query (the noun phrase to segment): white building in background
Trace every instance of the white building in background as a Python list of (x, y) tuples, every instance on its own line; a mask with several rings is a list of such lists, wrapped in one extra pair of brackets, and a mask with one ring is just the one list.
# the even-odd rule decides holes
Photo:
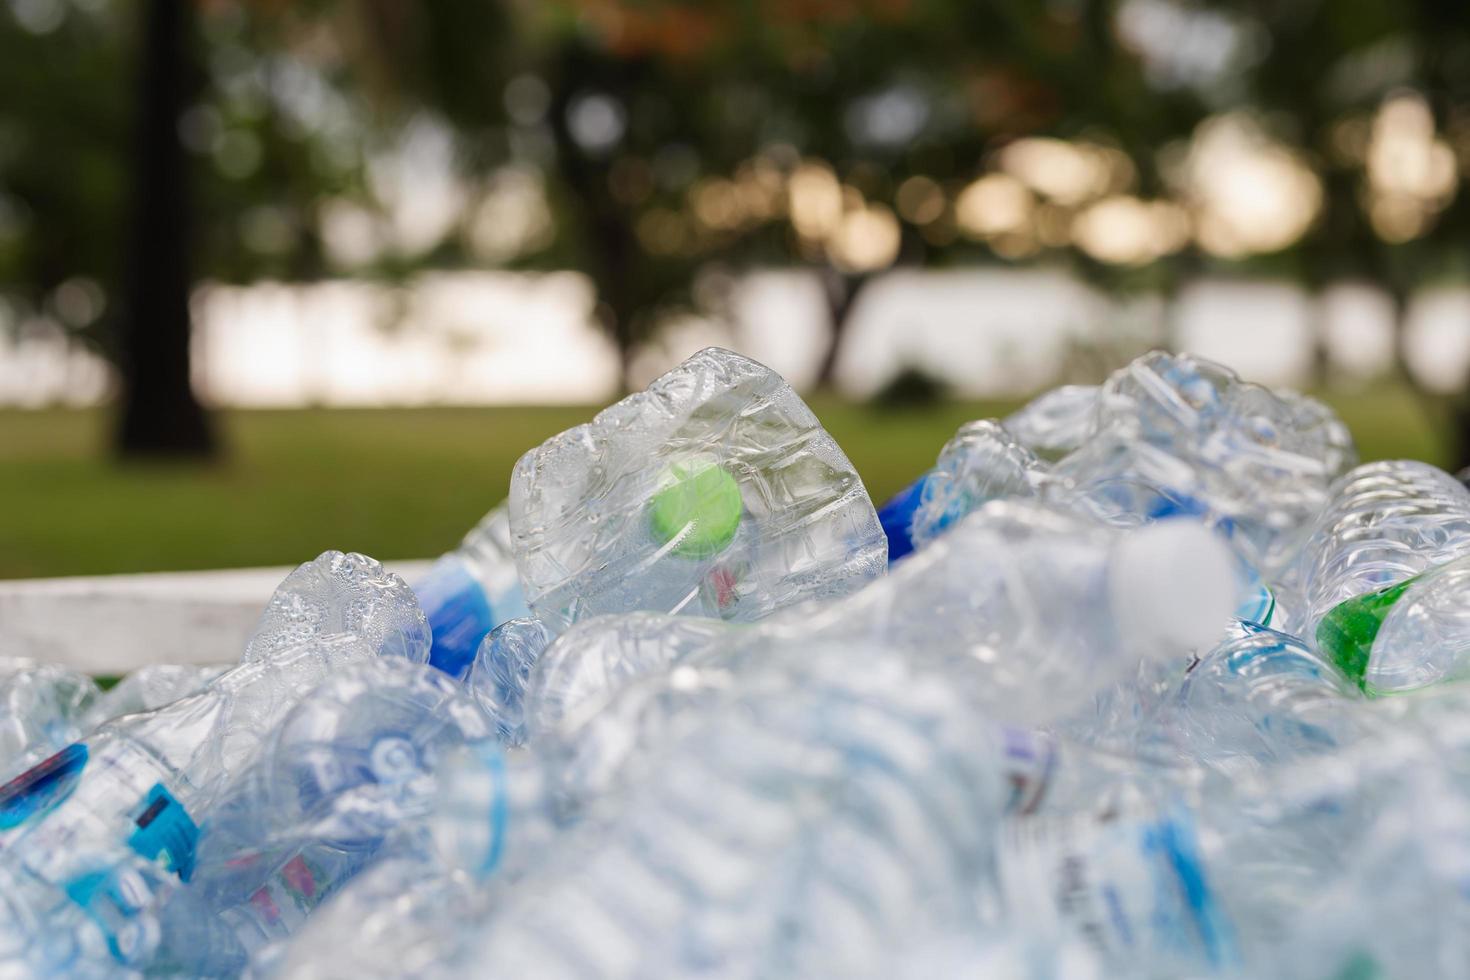
[[(591, 323), (592, 289), (577, 273), (457, 272), (426, 274), (402, 288), (350, 279), (300, 286), (275, 283), (201, 287), (195, 299), (197, 389), (213, 404), (244, 407), (457, 405), (604, 402), (617, 391), (617, 351)], [(943, 378), (967, 396), (1023, 394), (1051, 382), (1065, 346), (1103, 332), (1160, 318), (1159, 302), (1123, 308), (1068, 276), (1041, 270), (896, 271), (872, 283), (860, 298), (837, 371), (839, 385), (854, 396), (869, 395), (905, 366), (917, 367)], [(1342, 286), (1327, 293), (1319, 310), (1295, 287), (1272, 283), (1205, 281), (1184, 291), (1173, 314), (1178, 346), (1231, 364), (1249, 378), (1272, 384), (1301, 383), (1313, 360), (1313, 313), (1318, 313), (1335, 364), (1349, 374), (1369, 375), (1389, 365), (1393, 327), (1386, 297), (1366, 286)], [(732, 296), (734, 327), (694, 317), (677, 323), (634, 357), (633, 380), (642, 384), (701, 346), (729, 345), (769, 364), (801, 387), (811, 385), (826, 342), (826, 305), (815, 277), (785, 269), (751, 276)], [(93, 405), (108, 398), (114, 382), (105, 362), (43, 323), (0, 324), (0, 406)], [(1470, 369), (1470, 289), (1429, 291), (1418, 300), (1409, 318), (1410, 364), (1429, 383), (1454, 384)]]

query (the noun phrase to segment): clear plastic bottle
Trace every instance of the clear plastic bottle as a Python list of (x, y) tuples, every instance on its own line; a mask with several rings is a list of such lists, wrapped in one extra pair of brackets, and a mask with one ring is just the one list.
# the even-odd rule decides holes
[(1209, 875), (1192, 814), (1180, 807), (1148, 815), (1118, 815), (1108, 819), (1051, 817), (1007, 820), (997, 846), (997, 884), (1000, 903), (1013, 930), (1061, 944), (1080, 940), (1105, 968), (1105, 975), (1154, 976), (1186, 976), (1228, 972), (1241, 962), (1232, 921)]
[(89, 732), (104, 723), (124, 715), (151, 711), (197, 692), (227, 669), (223, 667), (188, 665), (148, 665), (128, 674), (93, 702), (84, 715), (83, 732)]
[(1470, 553), (1396, 584), (1340, 603), (1324, 616), (1315, 633), (1318, 645), (1348, 677), (1372, 695), (1399, 693), (1470, 675)]
[(1293, 574), (1306, 595), (1308, 633), (1350, 679), (1371, 692), (1398, 691), (1433, 683), (1461, 670), (1470, 636), (1462, 609), (1468, 577), (1460, 558), (1470, 557), (1470, 491), (1442, 470), (1425, 463), (1401, 460), (1370, 463), (1353, 470), (1334, 486), (1333, 500), (1317, 521), (1299, 555)]
[(1427, 569), (1470, 552), (1470, 492), (1446, 472), (1424, 462), (1393, 459), (1360, 465), (1333, 485), (1331, 496), (1298, 554), (1294, 571), (1304, 587), (1310, 626), (1313, 630), (1330, 609), (1342, 602), (1399, 583)]
[(393, 658), (374, 661), (332, 675), (296, 706), (272, 732), (252, 762), (212, 808), (199, 843), (187, 897), (200, 905), (205, 915), (219, 915), (234, 939), (205, 950), (196, 942), (173, 941), (175, 959), (191, 956), (196, 971), (238, 973), (247, 955), (289, 935), (323, 902), (375, 856), (391, 831), (429, 812), (434, 787), (433, 772), (446, 751), (490, 736), (490, 724), (459, 685), (438, 670)]
[[(125, 960), (152, 954), (137, 936), (150, 934), (142, 923), (164, 891), (193, 874), (200, 821), (231, 776), (237, 774), (264, 737), (297, 701), (323, 679), (346, 666), (371, 660), (377, 652), (354, 635), (327, 635), (276, 651), (223, 673), (199, 693), (152, 712), (116, 719), (0, 788), (0, 862), (15, 876), (35, 881), (35, 889), (62, 893), (102, 930), (114, 954)], [(163, 873), (134, 881), (129, 888), (106, 887), (136, 856)]]
[[(1192, 647), (1214, 642), (1227, 626), (1234, 585), (1228, 552), (1207, 530), (1173, 521), (1139, 532), (1116, 531), (1033, 503), (995, 503), (963, 522), (952, 533), (895, 569), (889, 577), (841, 603), (792, 610), (756, 626), (698, 637), (694, 649), (677, 657), (655, 656), (650, 670), (624, 672), (615, 684), (605, 684), (600, 660), (593, 661), (594, 696), (577, 712), (564, 712), (531, 744), (553, 765), (566, 806), (576, 809), (607, 795), (656, 764), (658, 746), (679, 740), (700, 717), (739, 692), (762, 690), (772, 696), (805, 686), (800, 650), (813, 643), (877, 644), (946, 673), (994, 718), (1027, 727), (1063, 719), (1116, 679), (1127, 676), (1146, 660), (1175, 658), (1181, 670)], [(610, 618), (604, 640), (617, 641), (619, 620)], [(1029, 741), (1037, 768), (1049, 765), (1035, 743)]]
[(499, 624), (529, 615), (512, 555), (506, 503), (491, 510), (465, 537), (459, 548), (440, 557), (414, 589), (427, 615), (434, 639), (429, 663), (452, 676), (460, 676), (468, 669), (483, 639)]
[(645, 610), (751, 622), (799, 601), (848, 594), (886, 570), (886, 542), (870, 499), (850, 462), (790, 386), (768, 368), (730, 352), (712, 348), (696, 354), (648, 387), (603, 411), (590, 423), (564, 432), (523, 456), (514, 470), (509, 503), (513, 550), (530, 609), (555, 632), (594, 615)]
[(428, 659), (431, 639), (428, 622), (413, 592), (401, 578), (385, 570), (379, 562), (365, 555), (330, 550), (296, 568), (277, 586), (246, 648), (242, 663), (265, 658), (277, 650), (300, 644), (319, 635), (351, 633), (385, 655), (399, 656), (420, 664)]
[(1064, 716), (1104, 687), (1133, 670), (1141, 660), (1183, 656), (1218, 639), (1239, 601), (1235, 568), (1228, 550), (1212, 533), (1189, 521), (1166, 521), (1131, 531), (1105, 527), (1067, 510), (1033, 501), (993, 501), (893, 570), (889, 576), (843, 602), (800, 615), (799, 628), (818, 636), (884, 642), (922, 661), (979, 664), (977, 699), (1002, 721), (1035, 727)]
[(1464, 958), (1444, 957), (1447, 950), (1463, 951), (1463, 926), (1470, 912), (1463, 885), (1470, 875), (1467, 786), (1453, 779), (1455, 750), (1398, 720), (1349, 745), (1266, 769), (1228, 771), (1188, 792), (1168, 792), (1147, 808), (1101, 820), (1020, 826), (1002, 845), (1000, 864), (1018, 872), (1002, 893), (1024, 922), (1062, 921), (1092, 942), (1114, 971), (1154, 976), (1225, 972), (1238, 976), (1338, 977), (1353, 964), (1367, 976), (1455, 975), (1463, 970)]
[(915, 548), (922, 548), (957, 521), (990, 501), (1012, 498), (1033, 498), (1039, 495), (1046, 480), (1046, 471), (1041, 462), (1000, 424), (990, 419), (963, 425), (941, 452), (935, 467), (923, 482), (919, 503), (913, 515), (910, 533)]
[(941, 673), (912, 669), (882, 646), (813, 644), (804, 649), (812, 683), (774, 695), (738, 697), (665, 752), (658, 768), (665, 777), (641, 781), (609, 816), (595, 819), (558, 845), (556, 864), (504, 895), (505, 903), (480, 932), (469, 962), (492, 963), (507, 975), (568, 976), (677, 975), (712, 969), (727, 975), (850, 975), (874, 969), (896, 945), (919, 929), (973, 922), (971, 883), (984, 873), (1005, 791), (992, 754), (982, 750), (993, 737), (991, 726)]
[(1283, 936), (1274, 944), (1272, 963), (1276, 977), (1311, 980), (1390, 977), (1464, 977), (1470, 960), (1470, 903), (1465, 886), (1470, 877), (1470, 805), (1463, 788), (1446, 782), (1433, 757), (1403, 760), (1412, 767), (1396, 780), (1395, 797), (1377, 812), (1364, 815), (1364, 832), (1341, 849), (1343, 872), (1300, 903), (1282, 925)]
[(84, 718), (101, 694), (95, 682), (85, 675), (57, 665), (41, 664), (23, 658), (0, 658), (0, 783), (4, 783), (81, 736), (89, 728)]
[(1020, 443), (1042, 460), (1055, 461), (1078, 448), (1096, 429), (1101, 388), (1094, 385), (1066, 385), (1051, 390), (1037, 397), (1003, 420), (1004, 427)]
[(1262, 765), (1329, 753), (1346, 746), (1367, 733), (1356, 709), (1363, 699), (1355, 687), (1345, 681), (1334, 665), (1295, 637), (1241, 621), (1232, 628), (1229, 638), (1194, 664), (1178, 692), (1177, 709), (1166, 721), (1193, 758), (1231, 772), (1241, 764)]
[(495, 725), (500, 741), (507, 746), (520, 746), (526, 740), (525, 697), (536, 663), (556, 637), (535, 617), (521, 617), (501, 624), (483, 640), (465, 677), (465, 684)]
[(1200, 358), (1152, 351), (1114, 373), (1100, 390), (1095, 433), (1051, 469), (1058, 486), (1069, 488), (1073, 504), (1115, 524), (1146, 520), (1161, 502), (1189, 498), (1205, 506), (1210, 524), (1231, 523), (1236, 550), (1267, 578), (1272, 578), (1288, 559), (1300, 528), (1319, 512), (1327, 500), (1329, 484), (1356, 460), (1348, 430), (1328, 408), (1300, 395), (1273, 392), (1241, 381), (1231, 370)]
[(600, 712), (617, 691), (638, 678), (666, 670), (686, 658), (701, 652), (727, 636), (732, 627), (723, 621), (643, 612), (616, 616), (606, 616), (584, 621), (561, 636), (544, 654), (531, 677), (525, 700), (529, 733), (533, 745), (556, 737), (563, 731), (581, 726)]

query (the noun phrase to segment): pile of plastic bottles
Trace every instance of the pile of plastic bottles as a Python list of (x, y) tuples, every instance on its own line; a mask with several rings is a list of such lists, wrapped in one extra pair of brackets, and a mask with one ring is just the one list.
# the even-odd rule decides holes
[(790, 386), (761, 364), (709, 349), (595, 418), (529, 451), (516, 466), (510, 495), (413, 589), (364, 555), (327, 552), (283, 581), (234, 668), (147, 667), (103, 694), (89, 677), (19, 659), (0, 663), (0, 976), (383, 977), (1283, 977), (1331, 980), (1470, 975), (1470, 686), (1455, 683), (1470, 672), (1470, 492), (1441, 470), (1408, 460), (1358, 465), (1347, 429), (1319, 402), (1257, 387), (1202, 359), (1153, 352), (1096, 386), (1056, 389), (1009, 418), (965, 424), (911, 488), (877, 512), (849, 460)]

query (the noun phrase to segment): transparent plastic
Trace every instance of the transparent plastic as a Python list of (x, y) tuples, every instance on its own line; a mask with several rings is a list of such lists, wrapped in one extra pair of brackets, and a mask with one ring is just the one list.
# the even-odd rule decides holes
[(455, 677), (466, 671), (483, 639), (496, 625), (529, 615), (512, 555), (506, 503), (491, 510), (465, 537), (459, 548), (441, 557), (414, 588), (432, 629), (433, 641), (430, 663)]
[(494, 722), (500, 741), (511, 746), (523, 744), (526, 738), (525, 697), (536, 662), (556, 637), (536, 618), (517, 618), (501, 624), (483, 640), (465, 677), (466, 685), (481, 707)]
[[(595, 615), (642, 610), (751, 621), (803, 600), (845, 595), (884, 572), (887, 545), (871, 501), (850, 462), (793, 390), (776, 373), (744, 357), (714, 348), (698, 353), (642, 391), (604, 410), (592, 422), (558, 435), (522, 457), (513, 474), (508, 510), (514, 555), (531, 610), (554, 631)], [(740, 511), (730, 532), (730, 486), (738, 491)], [(667, 524), (659, 515), (685, 514), (683, 524)]]

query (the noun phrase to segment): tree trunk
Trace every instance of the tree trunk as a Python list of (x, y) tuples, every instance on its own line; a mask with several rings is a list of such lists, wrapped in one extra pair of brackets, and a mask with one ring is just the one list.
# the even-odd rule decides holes
[(828, 304), (830, 323), (829, 340), (818, 369), (815, 386), (820, 390), (831, 390), (835, 385), (835, 372), (842, 348), (859, 295), (871, 278), (866, 274), (849, 275), (828, 267), (823, 273), (823, 285)]
[(190, 378), (190, 263), (191, 233), (185, 152), (178, 133), (178, 119), (190, 101), (197, 77), (188, 56), (192, 41), (192, 4), (183, 0), (143, 0), (142, 47), (138, 79), (139, 113), (135, 138), (133, 189), (134, 215), (127, 233), (127, 270), (119, 324), (123, 401), (116, 446), (127, 457), (205, 457), (213, 454), (217, 445), (207, 416), (193, 393)]
[(572, 215), (584, 254), (582, 269), (592, 280), (596, 295), (596, 319), (616, 347), (619, 360), (621, 394), (631, 390), (630, 370), (640, 326), (636, 319), (644, 312), (643, 270), (639, 266), (640, 248), (628, 209), (613, 197), (609, 183), (613, 154), (600, 155), (579, 145), (571, 132), (568, 116), (575, 94), (590, 83), (627, 104), (628, 82), (623, 74), (634, 69), (598, 61), (581, 48), (581, 41), (573, 41), (561, 50), (548, 77), (553, 89), (547, 115), (556, 149), (555, 162), (561, 183), (575, 203)]

